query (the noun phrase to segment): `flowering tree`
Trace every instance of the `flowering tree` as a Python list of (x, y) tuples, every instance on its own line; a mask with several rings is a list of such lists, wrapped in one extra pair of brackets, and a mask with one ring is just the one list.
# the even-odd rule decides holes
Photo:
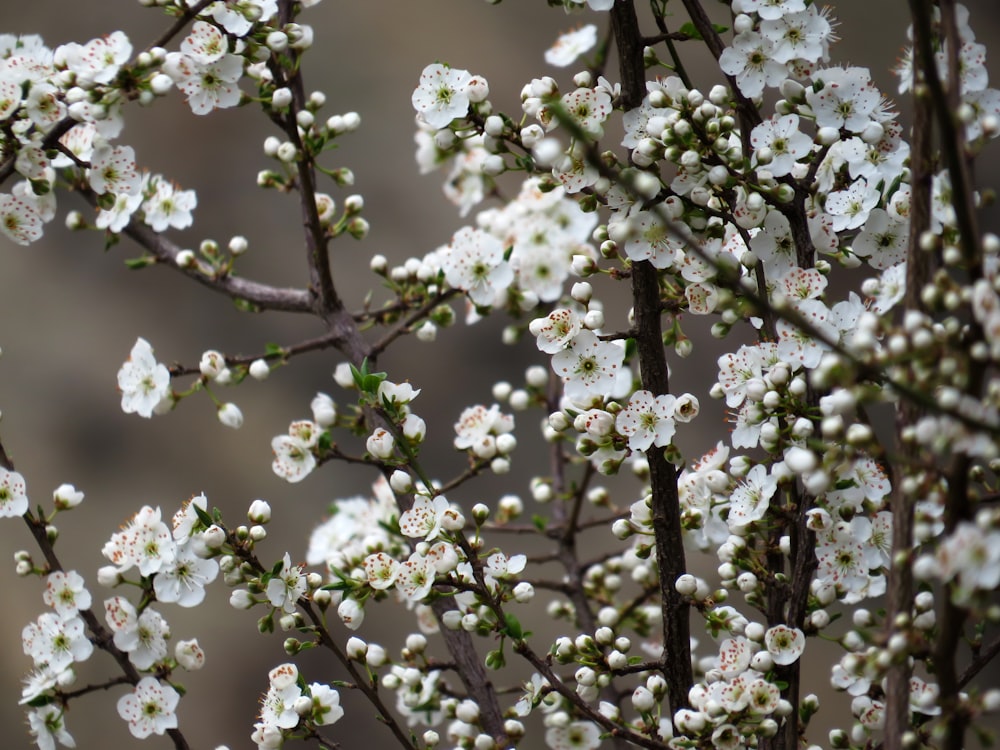
[[(216, 394), (321, 349), (336, 353), (337, 399), (323, 393), (271, 443), (274, 473), (291, 483), (306, 481), (336, 462), (372, 472), (372, 496), (337, 501), (314, 528), (308, 550), (275, 551), (266, 544), (272, 505), (255, 499), (244, 523), (225, 518), (202, 493), (173, 510), (145, 505), (103, 544), (105, 564), (91, 581), (58, 553), (55, 518), (78, 509), (84, 495), (67, 483), (43, 504), (0, 447), (0, 516), (22, 517), (37, 549), (16, 553), (18, 574), (40, 577), (45, 609), (21, 634), (32, 668), (22, 692), (31, 734), (42, 749), (73, 745), (66, 709), (115, 689), (117, 712), (136, 738), (167, 734), (177, 749), (190, 747), (176, 713), (185, 674), (206, 662), (198, 640), (173, 640), (165, 612), (198, 606), (223, 583), (235, 609), (256, 611), (261, 634), (282, 630), (288, 660), (269, 671), (252, 740), (261, 749), (303, 738), (331, 748), (352, 740), (339, 732), (342, 690), (360, 693), (385, 725), (386, 738), (408, 748), (599, 747), (962, 747), (1000, 698), (975, 680), (1000, 651), (994, 595), (1000, 584), (1000, 518), (996, 505), (1000, 389), (992, 362), (1000, 357), (999, 238), (981, 231), (973, 159), (1000, 127), (1000, 93), (991, 88), (966, 9), (950, 0), (912, 0), (911, 43), (896, 71), (900, 94), (913, 98), (913, 124), (904, 125), (865, 69), (834, 63), (832, 14), (808, 0), (734, 0), (722, 26), (695, 0), (683, 0), (684, 24), (659, 0), (641, 20), (631, 0), (549, 0), (588, 21), (554, 42), (546, 62), (576, 71), (568, 86), (546, 76), (524, 84), (519, 112), (500, 111), (483, 76), (439, 62), (413, 72), (419, 169), (447, 171), (445, 193), (472, 222), (456, 230), (448, 244), (394, 267), (379, 254), (367, 261), (386, 299), (354, 294), (333, 271), (330, 247), (368, 234), (362, 196), (347, 193), (354, 177), (326, 154), (362, 125), (358, 115), (329, 113), (322, 92), (307, 93), (308, 51), (323, 40), (306, 23), (313, 0), (158, 2), (173, 19), (157, 42), (138, 52), (123, 32), (50, 50), (37, 36), (0, 36), (0, 230), (17, 245), (37, 241), (57, 214), (57, 194), (70, 189), (90, 205), (66, 214), (67, 225), (139, 245), (135, 268), (162, 264), (254, 312), (285, 311), (320, 320), (324, 335), (244, 356), (210, 350), (188, 365), (165, 366), (141, 337), (116, 376), (123, 411), (152, 419), (208, 395), (222, 425), (239, 429), (243, 412)], [(297, 195), (307, 288), (284, 288), (238, 274), (247, 238), (182, 248), (170, 236), (192, 224), (197, 194), (141, 167), (121, 134), (131, 106), (182, 96), (195, 116), (237, 106), (271, 121), (259, 187)], [(469, 326), (490, 315), (507, 317), (503, 343), (534, 347), (548, 363), (528, 369), (523, 384), (494, 383), (491, 403), (457, 404), (451, 444), (468, 458), (461, 473), (443, 478), (422, 449), (434, 436), (418, 412), (422, 390), (443, 387), (379, 370), (379, 358), (405, 336), (430, 344), (462, 315)], [(726, 401), (729, 432), (704, 456), (685, 456), (677, 443), (708, 397)], [(726, 347), (701, 393), (672, 390), (670, 366), (700, 355), (703, 317)], [(541, 421), (548, 472), (531, 478), (516, 473), (518, 430)], [(365, 614), (376, 608), (406, 613), (413, 631), (384, 646), (365, 638)], [(717, 83), (704, 93), (688, 77), (682, 52), (698, 44), (718, 62)], [(316, 648), (337, 658), (342, 674), (322, 682), (309, 668)], [(537, 596), (564, 633), (553, 641), (534, 634)], [(510, 481), (509, 492), (492, 499), (476, 487), (485, 473)], [(103, 658), (104, 682), (78, 684), (78, 665)], [(849, 695), (843, 709), (821, 707), (816, 692), (831, 686)], [(824, 708), (836, 729), (819, 738), (811, 722)], [(806, 647), (820, 638), (839, 644), (832, 660)], [(624, 285), (628, 309), (613, 311)], [(640, 478), (638, 494), (619, 474)]]

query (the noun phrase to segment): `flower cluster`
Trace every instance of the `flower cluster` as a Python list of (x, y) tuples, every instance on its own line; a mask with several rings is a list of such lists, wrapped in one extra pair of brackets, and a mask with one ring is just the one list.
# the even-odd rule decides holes
[[(29, 505), (24, 481), (0, 445), (0, 516), (22, 517), (45, 556), (43, 566), (17, 552), (17, 572), (43, 578), (46, 611), (21, 632), (33, 669), (22, 691), (30, 731), (41, 749), (74, 745), (65, 723), (67, 705), (92, 692), (128, 683), (116, 706), (135, 738), (167, 733), (181, 748), (176, 671), (200, 669), (206, 658), (196, 640), (175, 641), (159, 605), (199, 606), (221, 571), (234, 612), (256, 609), (260, 634), (282, 630), (288, 657), (328, 651), (347, 678), (309, 685), (291, 661), (273, 667), (251, 738), (257, 748), (279, 748), (294, 738), (335, 746), (324, 730), (344, 716), (337, 686), (366, 698), (401, 745), (482, 750), (544, 744), (552, 750), (597, 750), (610, 736), (634, 746), (734, 750), (813, 743), (814, 674), (851, 698), (844, 725), (829, 734), (832, 748), (961, 746), (970, 725), (1000, 708), (1000, 693), (970, 683), (1000, 651), (994, 600), (1000, 585), (1000, 377), (1000, 239), (977, 228), (991, 194), (978, 190), (969, 164), (1000, 130), (1000, 92), (989, 87), (985, 56), (964, 8), (949, 2), (919, 13), (897, 72), (900, 94), (913, 93), (922, 132), (911, 133), (867, 69), (834, 60), (837, 23), (829, 10), (807, 0), (731, 0), (732, 29), (714, 27), (691, 0), (691, 24), (670, 32), (665, 1), (649, 4), (656, 29), (643, 33), (631, 2), (549, 0), (594, 21), (560, 36), (544, 58), (570, 78), (532, 77), (507, 114), (483, 77), (438, 61), (423, 68), (413, 92), (418, 170), (446, 172), (444, 192), (466, 222), (444, 244), (393, 265), (381, 254), (367, 261), (384, 292), (358, 296), (334, 283), (330, 246), (368, 237), (363, 197), (336, 193), (354, 183), (354, 172), (324, 163), (339, 138), (361, 127), (356, 112), (320, 117), (328, 97), (304, 87), (304, 62), (314, 31), (294, 19), (318, 0), (163, 1), (177, 20), (159, 45), (135, 54), (124, 32), (50, 50), (35, 36), (0, 36), (0, 179), (0, 230), (19, 245), (36, 241), (56, 214), (56, 188), (67, 184), (97, 210), (92, 221), (72, 212), (67, 224), (131, 237), (145, 249), (133, 268), (161, 263), (255, 311), (297, 312), (319, 320), (322, 335), (247, 356), (204, 350), (195, 366), (161, 364), (140, 337), (117, 376), (122, 411), (149, 418), (204, 390), (224, 426), (240, 428), (244, 412), (214, 392), (264, 378), (309, 351), (336, 349), (338, 402), (323, 392), (271, 444), (273, 473), (290, 483), (305, 482), (331, 462), (378, 472), (370, 494), (334, 500), (304, 553), (262, 558), (272, 504), (255, 499), (242, 526), (229, 527), (201, 494), (171, 517), (147, 504), (104, 544), (98, 583), (117, 590), (97, 606), (82, 574), (58, 562), (54, 518), (84, 499), (71, 484), (56, 489), (52, 513)], [(177, 89), (194, 115), (252, 103), (278, 131), (265, 139), (258, 186), (299, 197), (308, 288), (275, 287), (235, 273), (246, 237), (184, 249), (166, 236), (192, 226), (197, 195), (137, 166), (134, 149), (119, 141), (130, 100), (150, 105)], [(449, 376), (415, 385), (374, 368), (406, 336), (429, 345), (457, 320), (460, 303), (470, 326), (490, 315), (506, 319), (501, 340), (532, 358), (521, 383), (500, 382), (452, 410), (445, 436), (413, 409), (423, 390), (448, 393)], [(392, 606), (413, 621), (398, 650), (361, 639), (363, 627)], [(701, 40), (717, 60), (717, 83), (701, 91), (689, 77), (678, 49)], [(728, 434), (706, 452), (686, 423), (705, 422), (708, 399), (718, 402)], [(122, 675), (95, 686), (76, 687), (78, 664), (109, 652)], [(510, 470), (518, 444), (545, 458), (531, 477)], [(809, 647), (819, 637), (838, 645), (834, 657)], [(618, 72), (606, 63), (609, 39), (616, 40)], [(525, 438), (526, 425), (539, 425), (542, 445)], [(428, 448), (450, 444), (457, 454), (444, 459)], [(546, 628), (521, 622), (542, 612)]]

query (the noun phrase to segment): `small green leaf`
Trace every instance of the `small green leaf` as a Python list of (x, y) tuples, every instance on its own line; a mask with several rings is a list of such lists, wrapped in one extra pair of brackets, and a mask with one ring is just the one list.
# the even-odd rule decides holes
[(208, 512), (192, 502), (191, 507), (193, 507), (197, 517), (198, 517), (199, 521), (207, 527), (212, 526), (215, 522)]
[(261, 311), (261, 308), (257, 305), (245, 299), (237, 298), (233, 298), (233, 305), (241, 312), (255, 313)]
[(688, 36), (689, 38), (697, 40), (702, 40), (702, 37), (692, 22), (688, 22), (680, 27), (679, 32)]
[(541, 515), (536, 514), (532, 516), (532, 524), (541, 532), (545, 532), (547, 525), (547, 518)]
[(505, 631), (513, 640), (523, 640), (524, 634), (520, 623), (516, 616), (511, 613), (505, 613), (505, 620), (506, 624)]
[(131, 270), (140, 270), (146, 267), (153, 265), (157, 262), (154, 256), (147, 255), (137, 258), (126, 259), (124, 262), (127, 268)]

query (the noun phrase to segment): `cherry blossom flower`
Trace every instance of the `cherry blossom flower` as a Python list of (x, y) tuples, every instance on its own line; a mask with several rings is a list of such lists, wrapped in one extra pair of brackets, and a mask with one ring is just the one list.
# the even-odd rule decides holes
[(502, 579), (514, 576), (525, 568), (527, 562), (527, 558), (524, 554), (515, 555), (509, 558), (503, 552), (495, 552), (487, 557), (483, 569), (484, 574), (490, 579)]
[(21, 106), (23, 95), (21, 86), (13, 80), (4, 77), (0, 74), (0, 119), (6, 120)]
[(207, 114), (217, 108), (226, 108), (238, 105), (243, 95), (237, 84), (242, 75), (244, 60), (241, 56), (228, 54), (209, 64), (200, 64), (196, 60), (181, 52), (168, 54), (162, 69), (185, 95), (192, 112), (199, 115)]
[[(254, 26), (254, 20), (265, 21), (272, 18), (277, 11), (277, 0), (240, 0), (236, 2), (232, 0), (220, 1), (209, 5), (204, 12), (211, 15), (228, 33), (238, 37), (246, 36)], [(308, 7), (312, 2), (304, 2), (302, 7)]]
[(435, 569), (433, 563), (426, 557), (414, 552), (408, 559), (400, 564), (396, 579), (396, 588), (407, 601), (414, 602), (422, 600), (430, 591), (433, 585), (435, 576)]
[(309, 447), (301, 440), (290, 435), (281, 435), (273, 438), (271, 446), (274, 457), (272, 464), (272, 469), (275, 474), (289, 482), (294, 483), (301, 481), (313, 471), (317, 464), (315, 456)]
[(752, 468), (732, 492), (730, 499), (730, 505), (727, 522), (731, 528), (738, 532), (749, 524), (763, 519), (769, 506), (769, 502), (777, 490), (777, 481), (775, 477), (769, 474), (765, 466), (758, 464)]
[[(462, 413), (459, 420), (454, 426), (456, 436), (453, 442), (455, 448), (460, 450), (473, 449), (477, 456), (481, 454), (476, 448), (487, 441), (492, 447), (492, 453), (496, 453), (495, 442), (496, 436), (510, 433), (514, 428), (514, 420), (512, 416), (501, 413), (498, 405), (495, 404), (488, 409), (481, 405), (466, 408)], [(493, 456), (482, 456), (488, 458)]]
[(334, 723), (344, 716), (344, 711), (340, 704), (339, 692), (329, 686), (321, 683), (311, 683), (308, 687), (308, 692), (313, 701), (312, 718), (317, 725), (326, 726)]
[(752, 655), (752, 649), (750, 643), (745, 637), (740, 637), (725, 639), (720, 645), (719, 650), (718, 665), (723, 677), (730, 678), (741, 674), (749, 668)]
[(0, 194), (0, 230), (18, 245), (27, 245), (39, 239), (43, 233), (42, 227), (43, 223), (41, 218), (28, 202), (13, 195)]
[(132, 215), (138, 210), (144, 199), (142, 191), (132, 195), (122, 193), (116, 194), (114, 203), (107, 209), (100, 209), (95, 220), (95, 226), (100, 229), (106, 229), (113, 233), (120, 233), (128, 224)]
[(868, 585), (869, 580), (864, 548), (854, 539), (849, 527), (845, 528), (837, 525), (829, 532), (823, 534), (817, 540), (816, 555), (818, 560), (817, 577), (822, 580), (827, 580), (833, 583), (839, 591), (858, 594)]
[(552, 168), (552, 174), (570, 194), (577, 193), (595, 184), (599, 177), (599, 171), (589, 160), (583, 146), (578, 143), (574, 143), (561, 159), (556, 160)]
[(132, 46), (124, 32), (117, 31), (107, 36), (92, 40), (84, 45), (73, 43), (63, 45), (56, 50), (54, 57), (76, 75), (76, 84), (84, 88), (91, 88), (97, 85), (111, 83), (118, 73), (122, 65), (128, 61), (132, 52)]
[(570, 0), (570, 2), (580, 5), (587, 4), (591, 10), (600, 11), (610, 10), (614, 4), (614, 0)]
[(169, 227), (177, 229), (183, 229), (188, 227), (193, 223), (192, 210), (197, 206), (197, 197), (193, 190), (179, 190), (172, 184), (161, 178), (153, 180), (154, 190), (152, 195), (146, 199), (142, 206), (145, 221), (155, 232), (163, 232)]
[(942, 580), (949, 581), (955, 579), (960, 590), (952, 597), (959, 602), (967, 601), (971, 593), (980, 590), (988, 591), (994, 589), (1000, 582), (1000, 532), (993, 531), (986, 533), (975, 524), (968, 522), (961, 522), (956, 527), (953, 533), (938, 547), (936, 556)]
[(880, 196), (879, 191), (864, 178), (860, 178), (852, 183), (846, 190), (834, 191), (828, 194), (825, 206), (826, 212), (833, 217), (832, 228), (836, 232), (857, 228), (866, 222), (871, 212), (878, 203)]
[(199, 20), (194, 23), (190, 33), (182, 40), (179, 50), (200, 65), (208, 65), (219, 60), (229, 51), (227, 39), (217, 27), (204, 21)]
[(474, 77), (467, 71), (453, 68), (435, 62), (423, 69), (419, 85), (412, 95), (412, 103), (418, 114), (428, 126), (437, 129), (447, 127), (454, 119), (463, 117), (467, 114), (470, 104), (468, 89)]
[(138, 338), (127, 360), (120, 369), (117, 376), (119, 390), (122, 394), (122, 410), (126, 413), (136, 413), (145, 418), (150, 418), (155, 408), (170, 394), (170, 374), (165, 366), (156, 362), (151, 345), (144, 338)]
[(103, 555), (123, 573), (136, 566), (143, 577), (151, 575), (173, 562), (176, 554), (176, 547), (170, 529), (161, 519), (161, 509), (144, 506), (121, 531), (115, 533), (102, 549)]
[(36, 662), (36, 667), (23, 678), (23, 684), (20, 705), (25, 705), (46, 694), (58, 687), (70, 687), (76, 679), (75, 671), (71, 668), (56, 671), (45, 662)]
[(45, 603), (53, 608), (59, 616), (65, 618), (72, 617), (81, 609), (88, 609), (91, 604), (91, 596), (85, 585), (84, 578), (74, 571), (54, 571), (46, 577), (46, 587), (42, 597)]
[(657, 212), (646, 210), (641, 210), (629, 216), (627, 220), (630, 231), (626, 232), (628, 238), (625, 242), (625, 252), (627, 257), (635, 261), (648, 260), (655, 268), (662, 270), (674, 267), (682, 256), (683, 243), (665, 222)]
[(871, 82), (869, 72), (865, 69), (856, 67), (840, 68), (834, 67), (817, 71), (814, 75), (814, 80), (823, 84), (817, 89), (811, 86), (805, 90), (806, 98), (816, 118), (816, 127), (844, 128), (852, 132), (862, 132), (871, 121), (881, 101), (881, 95)]
[(768, 629), (765, 634), (764, 639), (765, 646), (777, 665), (789, 665), (798, 660), (805, 648), (805, 637), (802, 631), (797, 628), (790, 628), (784, 625), (778, 625)]
[[(598, 138), (603, 132), (603, 124), (611, 111), (611, 98), (608, 93), (600, 90), (585, 87), (581, 87), (562, 96), (561, 103), (564, 111), (584, 132)], [(544, 107), (539, 113), (539, 117), (550, 130), (558, 124), (558, 120)]]
[(552, 359), (552, 368), (563, 380), (566, 397), (583, 406), (595, 397), (612, 391), (619, 371), (624, 361), (624, 349), (613, 342), (603, 342), (592, 331), (583, 330), (573, 338), (568, 348), (555, 354)]
[[(811, 152), (813, 144), (812, 138), (798, 130), (799, 120), (798, 115), (790, 114), (763, 121), (751, 131), (750, 143), (755, 147), (757, 159), (762, 162), (775, 178), (790, 174), (797, 161)], [(767, 161), (762, 160), (766, 149)]]
[(65, 710), (56, 704), (48, 704), (29, 710), (27, 715), (29, 726), (29, 730), (40, 750), (55, 750), (56, 742), (66, 747), (75, 748), (75, 740), (68, 732), (65, 725)]
[(307, 589), (306, 577), (301, 566), (292, 565), (289, 554), (285, 553), (281, 566), (277, 574), (271, 577), (267, 584), (265, 592), (272, 606), (280, 609), (289, 614), (295, 612), (299, 597), (303, 596)]
[(93, 652), (93, 645), (88, 638), (84, 621), (77, 615), (67, 618), (63, 618), (53, 612), (45, 612), (22, 629), (22, 645), (24, 653), (32, 658), (36, 666), (47, 665), (50, 670), (57, 673), (69, 667), (75, 662), (82, 662), (87, 660)]
[(823, 354), (829, 347), (826, 341), (836, 341), (839, 335), (829, 320), (831, 312), (820, 299), (803, 300), (795, 306), (797, 310), (820, 336), (804, 330), (785, 320), (779, 320), (776, 326), (778, 338), (777, 355), (784, 361), (794, 363), (806, 369), (815, 368), (819, 363)]
[(26, 493), (26, 485), (23, 476), (17, 472), (10, 471), (0, 466), (0, 517), (15, 517), (24, 515), (28, 510), (29, 502)]
[(91, 158), (89, 177), (90, 187), (98, 194), (110, 193), (134, 195), (140, 192), (142, 180), (136, 166), (134, 150), (128, 146), (113, 147), (105, 142), (94, 148)]
[(884, 270), (877, 282), (873, 296), (873, 300), (870, 308), (873, 312), (881, 314), (887, 312), (899, 302), (905, 294), (906, 268), (907, 262), (903, 261)]
[(780, 689), (775, 685), (762, 678), (758, 678), (752, 681), (747, 685), (746, 690), (749, 696), (748, 709), (752, 714), (765, 715), (774, 713), (778, 708), (781, 697)]
[(545, 353), (554, 354), (568, 347), (576, 336), (582, 329), (582, 322), (579, 315), (569, 308), (557, 308), (551, 312), (544, 318), (536, 318), (529, 325), (529, 330), (536, 338), (536, 344), (539, 350)]
[(416, 496), (412, 506), (401, 515), (399, 520), (400, 530), (405, 536), (416, 538), (423, 538), (427, 541), (433, 541), (440, 532), (445, 515), (449, 509), (449, 503), (443, 495), (438, 495), (432, 498), (422, 494)]
[(548, 64), (558, 67), (569, 67), (579, 56), (584, 54), (594, 47), (597, 42), (597, 27), (593, 24), (587, 24), (578, 29), (560, 35), (552, 46), (545, 53), (545, 60)]
[(787, 64), (796, 60), (805, 60), (812, 63), (827, 59), (830, 42), (835, 38), (832, 27), (824, 12), (817, 9), (817, 5), (811, 5), (800, 11), (785, 13), (779, 18), (767, 18), (761, 14), (760, 33), (771, 40), (774, 45), (772, 56), (778, 62)]
[(373, 589), (382, 590), (390, 588), (393, 584), (399, 569), (399, 562), (385, 552), (378, 552), (365, 557), (364, 566), (368, 582)]
[(586, 721), (575, 721), (563, 726), (553, 726), (546, 729), (545, 739), (546, 745), (552, 750), (595, 750), (601, 743), (601, 732), (597, 725)]
[(442, 260), (442, 264), (448, 284), (467, 293), (472, 302), (481, 306), (489, 306), (493, 304), (499, 291), (506, 289), (513, 279), (513, 271), (504, 257), (504, 248), (500, 240), (485, 231), (470, 227), (464, 227), (455, 233)]
[(338, 500), (334, 503), (332, 516), (312, 532), (310, 539), (306, 559), (309, 565), (331, 565), (338, 568), (351, 568), (353, 560), (363, 561), (372, 549), (390, 549), (391, 539), (384, 526), (398, 513), (394, 496), (385, 479), (381, 478), (374, 486), (374, 498), (358, 497)]
[(909, 222), (894, 221), (884, 209), (872, 208), (860, 233), (856, 236), (852, 245), (853, 252), (860, 257), (867, 258), (870, 265), (874, 268), (884, 270), (906, 259), (909, 230)]
[(757, 13), (761, 19), (770, 20), (779, 19), (786, 15), (804, 11), (806, 6), (804, 0), (736, 0), (734, 12), (751, 13)]
[(201, 603), (205, 596), (205, 587), (216, 578), (219, 568), (217, 560), (200, 557), (195, 551), (196, 545), (192, 542), (178, 547), (173, 561), (158, 572), (154, 579), (154, 590), (159, 601), (176, 603), (183, 607), (194, 607)]
[(66, 116), (67, 108), (61, 97), (61, 92), (53, 84), (43, 81), (38, 81), (31, 84), (28, 94), (22, 105), (24, 111), (35, 125), (45, 133)]
[(169, 729), (177, 728), (177, 720), (175, 709), (180, 696), (172, 686), (162, 683), (155, 677), (143, 677), (131, 692), (120, 698), (117, 705), (119, 715), (128, 723), (130, 732), (134, 737), (142, 739), (154, 734), (162, 735)]
[(719, 59), (720, 67), (724, 73), (734, 77), (741, 92), (745, 97), (754, 98), (760, 96), (766, 87), (777, 86), (788, 75), (785, 66), (773, 58), (773, 44), (771, 40), (753, 31), (746, 31), (735, 36), (732, 45), (724, 50)]
[(675, 431), (674, 416), (675, 396), (668, 394), (654, 396), (650, 391), (638, 390), (631, 396), (627, 405), (617, 416), (615, 424), (619, 432), (628, 437), (629, 449), (645, 452), (651, 446), (663, 447), (670, 444)]
[(187, 671), (195, 671), (199, 670), (204, 666), (205, 660), (205, 654), (195, 638), (188, 640), (177, 641), (174, 651), (175, 658), (180, 666)]

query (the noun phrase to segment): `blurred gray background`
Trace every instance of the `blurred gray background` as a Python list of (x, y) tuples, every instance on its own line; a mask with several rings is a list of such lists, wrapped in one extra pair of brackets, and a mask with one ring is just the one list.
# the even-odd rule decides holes
[[(35, 502), (46, 504), (54, 487), (70, 481), (88, 495), (82, 508), (59, 518), (62, 562), (93, 580), (103, 542), (142, 504), (160, 505), (168, 515), (186, 498), (203, 491), (234, 525), (254, 498), (266, 498), (276, 511), (263, 558), (303, 557), (308, 534), (331, 499), (367, 492), (372, 475), (331, 464), (298, 485), (287, 485), (270, 472), (270, 438), (309, 413), (309, 400), (320, 389), (344, 400), (330, 375), (339, 358), (332, 351), (303, 357), (261, 382), (217, 394), (242, 406), (247, 422), (238, 433), (221, 427), (207, 398), (191, 398), (170, 415), (149, 421), (121, 413), (114, 376), (138, 335), (148, 338), (162, 362), (195, 365), (205, 348), (245, 354), (260, 352), (268, 341), (286, 345), (321, 332), (311, 319), (274, 313), (252, 316), (238, 313), (229, 301), (162, 268), (128, 272), (122, 260), (140, 254), (127, 241), (104, 253), (101, 235), (62, 230), (66, 210), (87, 208), (73, 196), (60, 194), (60, 215), (41, 242), (25, 249), (3, 241), (0, 280), (0, 433)], [(369, 256), (379, 251), (397, 262), (445, 243), (462, 221), (440, 193), (441, 173), (420, 178), (415, 165), (410, 95), (425, 64), (442, 60), (488, 78), (494, 105), (515, 114), (522, 84), (545, 73), (569, 87), (571, 72), (546, 68), (541, 55), (561, 31), (602, 17), (592, 13), (569, 16), (539, 0), (508, 0), (497, 7), (475, 0), (324, 2), (302, 15), (316, 30), (316, 45), (305, 61), (307, 88), (325, 91), (329, 101), (321, 116), (354, 110), (362, 115), (362, 126), (327, 163), (354, 169), (373, 231), (363, 245), (346, 238), (333, 245), (334, 264), (349, 306), (357, 307), (374, 278), (366, 271)], [(131, 110), (121, 142), (134, 146), (141, 165), (199, 193), (194, 228), (173, 235), (182, 246), (243, 233), (251, 242), (238, 273), (277, 284), (304, 286), (306, 277), (294, 198), (256, 189), (255, 174), (268, 166), (260, 145), (272, 129), (251, 107), (196, 118), (176, 94), (149, 110)], [(191, 693), (179, 706), (180, 723), (194, 748), (248, 748), (258, 695), (267, 688), (267, 670), (284, 659), (280, 635), (267, 638), (255, 634), (256, 612), (233, 612), (226, 603), (228, 592), (217, 582), (214, 605), (187, 611), (161, 605), (175, 638), (198, 637), (207, 652), (207, 669), (183, 678)], [(445, 477), (460, 471), (463, 459), (449, 450), (451, 426), (464, 404), (491, 401), (490, 384), (499, 379), (521, 384), (525, 365), (545, 362), (532, 345), (514, 351), (498, 346), (500, 325), (491, 322), (444, 331), (434, 347), (405, 341), (379, 363), (392, 376), (426, 388), (416, 406), (442, 448), (431, 457), (433, 474)], [(162, 14), (130, 0), (0, 0), (0, 33), (40, 33), (50, 47), (123, 29), (138, 50), (168, 25)], [(0, 711), (3, 748), (30, 747), (18, 702), (21, 676), (31, 665), (20, 649), (20, 630), (43, 610), (40, 582), (13, 576), (13, 552), (31, 545), (25, 529), (10, 519), (0, 526), (0, 575), (6, 614), (0, 621)], [(843, 42), (833, 48), (833, 61), (869, 66), (884, 92), (894, 94), (896, 81), (888, 74), (905, 42), (905, 2), (843, 0), (833, 4)], [(120, 690), (73, 704), (67, 724), (82, 749), (134, 742), (113, 708)], [(388, 741), (388, 735), (360, 707), (330, 733), (346, 747)], [(707, 351), (675, 368), (678, 386), (708, 400), (703, 389), (715, 374), (715, 355)], [(508, 480), (489, 484), (481, 497), (492, 501), (504, 491), (523, 493), (527, 476), (543, 469), (522, 444)], [(362, 634), (398, 649), (392, 605), (373, 609)], [(995, 0), (968, 2), (981, 42), (998, 38)], [(693, 455), (714, 444), (721, 414), (709, 411), (690, 440)], [(329, 660), (304, 659), (307, 680), (343, 678)], [(718, 80), (713, 63), (699, 51), (692, 69), (705, 87)], [(113, 673), (100, 654), (79, 684)], [(165, 738), (150, 738), (146, 747), (170, 747)], [(996, 58), (990, 60), (993, 85), (1000, 85)], [(469, 507), (480, 495), (453, 497)], [(329, 188), (339, 202), (349, 192)]]

